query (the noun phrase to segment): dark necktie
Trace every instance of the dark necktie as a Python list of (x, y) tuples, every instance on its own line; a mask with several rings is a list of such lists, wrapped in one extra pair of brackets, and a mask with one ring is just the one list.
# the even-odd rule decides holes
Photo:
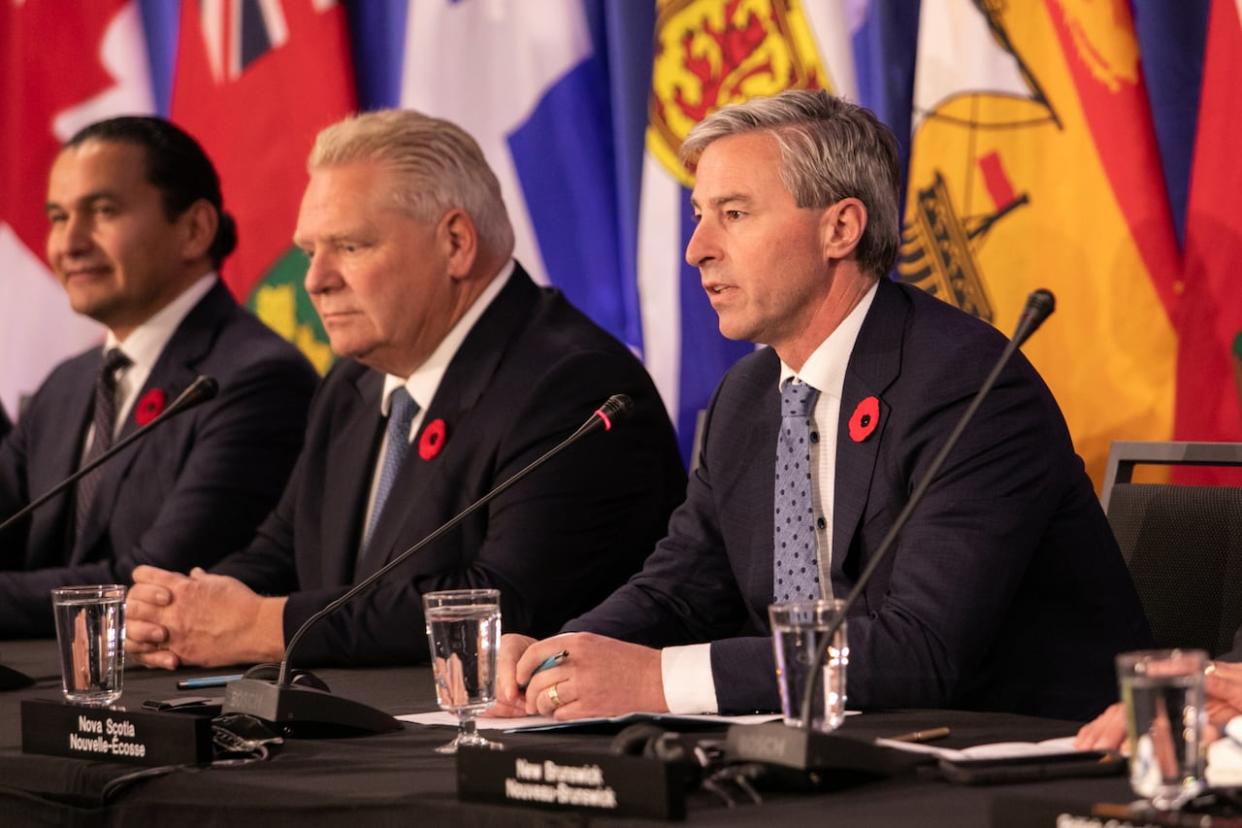
[(818, 390), (800, 381), (789, 379), (781, 390), (781, 422), (776, 452), (774, 514), (774, 600), (779, 601), (811, 600), (820, 597), (817, 557), (817, 543), (814, 508), (812, 501), (812, 480), (810, 458), (810, 417), (819, 394)]
[[(130, 366), (132, 362), (119, 348), (112, 348), (106, 353), (96, 384), (92, 419), (94, 430), (91, 444), (83, 460), (82, 466), (96, 459), (110, 448), (113, 442), (116, 413), (117, 374)], [(76, 488), (75, 523), (76, 537), (81, 535), (103, 473), (103, 466), (82, 477), (78, 482)]]
[(379, 482), (374, 503), (363, 540), (362, 548), (365, 556), (371, 539), (409, 449), (410, 424), (420, 409), (418, 405), (403, 386), (392, 392), (387, 427), (387, 444), (383, 458)]

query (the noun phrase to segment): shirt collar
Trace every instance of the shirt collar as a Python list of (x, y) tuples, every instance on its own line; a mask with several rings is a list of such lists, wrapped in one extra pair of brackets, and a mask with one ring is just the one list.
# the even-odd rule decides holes
[(391, 393), (403, 385), (415, 402), (424, 410), (429, 406), (450, 363), (462, 343), (479, 318), (495, 299), (510, 279), (515, 269), (515, 260), (510, 259), (497, 275), (443, 339), (429, 357), (407, 379), (386, 373), (383, 391), (380, 402), (381, 415), (386, 418), (389, 414)]
[(105, 336), (104, 353), (118, 346), (132, 362), (132, 367), (148, 374), (166, 345), (184, 319), (198, 302), (209, 292), (216, 282), (216, 274), (212, 272), (201, 277), (169, 303), (132, 331), (123, 343), (109, 330)]
[(843, 389), (846, 369), (855, 343), (863, 322), (874, 299), (878, 286), (878, 280), (845, 318), (811, 354), (798, 373), (781, 361), (778, 389), (791, 377), (796, 377), (824, 394), (840, 399)]

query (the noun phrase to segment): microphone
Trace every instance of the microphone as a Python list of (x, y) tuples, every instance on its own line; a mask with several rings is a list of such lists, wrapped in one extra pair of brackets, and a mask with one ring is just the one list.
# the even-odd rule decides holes
[[(628, 395), (618, 394), (610, 397), (572, 434), (508, 478), (432, 532), (308, 618), (291, 637), (278, 668), (269, 664), (258, 665), (247, 672), (246, 677), (228, 684), (222, 711), (226, 713), (244, 713), (283, 726), (290, 736), (309, 735), (352, 735), (396, 730), (402, 727), (392, 716), (365, 704), (330, 694), (323, 683), (314, 679), (302, 681), (311, 674), (296, 671), (291, 681), (290, 662), (295, 648), (307, 631), (320, 620), (348, 603), (410, 557), (454, 528), (466, 518), (575, 442), (601, 428), (607, 431), (633, 411), (633, 402)], [(277, 679), (273, 683), (269, 677), (275, 670)]]
[(209, 376), (199, 375), (160, 415), (116, 444), (24, 507), (0, 524), (0, 533), (67, 488), (83, 476), (100, 466), (151, 431), (170, 419), (217, 396), (219, 389), (217, 381)]
[(841, 611), (828, 628), (818, 646), (813, 666), (807, 675), (800, 712), (802, 728), (793, 728), (780, 723), (730, 727), (727, 739), (731, 758), (765, 762), (806, 770), (822, 766), (827, 757), (835, 753), (831, 736), (810, 730), (813, 695), (822, 673), (829, 646), (852, 608), (881, 564), (895, 545), (896, 539), (934, 481), (943, 464), (994, 385), (1015, 351), (1035, 332), (1055, 309), (1055, 297), (1047, 289), (1037, 289), (1029, 295), (1012, 337), (978, 391), (921, 479), (844, 601)]

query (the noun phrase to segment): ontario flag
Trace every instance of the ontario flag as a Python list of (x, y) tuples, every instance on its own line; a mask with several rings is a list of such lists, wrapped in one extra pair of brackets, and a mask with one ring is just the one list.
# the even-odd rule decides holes
[(122, 114), (145, 114), (154, 111), (147, 56), (137, 4), (132, 0), (97, 0), (86, 4), (70, 0), (0, 1), (0, 98), (5, 110), (0, 126), (0, 400), (10, 414), (17, 414), (19, 397), (33, 391), (57, 362), (103, 339), (102, 327), (74, 313), (43, 258), (48, 227), (44, 209), (49, 169), (62, 143), (79, 129), (96, 120)]
[(239, 229), (238, 249), (224, 265), (222, 276), (235, 295), (272, 328), (299, 347), (322, 373), (332, 360), (321, 325), (301, 285), (307, 262), (291, 241), (301, 197), (307, 181), (306, 160), (317, 131), (354, 111), (356, 102), (344, 11), (332, 0), (183, 0), (171, 112), (172, 118), (201, 142), (220, 173), (226, 210), (236, 218)]
[(1059, 400), (1078, 450), (1099, 487), (1112, 439), (1167, 440), (1173, 435), (1180, 263), (1129, 3), (1068, 0), (1000, 4), (944, 0), (933, 14), (921, 15), (915, 82), (914, 122), (906, 217), (899, 276), (1011, 333), (1029, 291), (1045, 286), (1057, 295), (1057, 313), (1024, 348)]

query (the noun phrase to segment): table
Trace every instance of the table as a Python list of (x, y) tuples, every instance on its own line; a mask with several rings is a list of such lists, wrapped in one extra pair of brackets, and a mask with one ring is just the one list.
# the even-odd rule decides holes
[[(459, 802), (456, 797), (454, 759), (434, 754), (433, 748), (451, 737), (451, 729), (407, 726), (403, 731), (373, 736), (330, 740), (288, 740), (267, 763), (234, 768), (189, 769), (134, 783), (105, 803), (102, 793), (107, 782), (135, 770), (134, 766), (24, 754), (20, 750), (20, 699), (60, 695), (54, 641), (0, 642), (0, 662), (37, 678), (34, 688), (0, 693), (0, 823), (7, 825), (288, 825), (582, 825), (589, 819), (577, 814)], [(763, 806), (745, 805), (729, 810), (708, 794), (694, 794), (689, 806), (689, 823), (722, 825), (987, 826), (992, 806), (1001, 798), (1018, 796), (1066, 802), (1129, 801), (1128, 784), (1121, 778), (1077, 779), (992, 787), (955, 786), (939, 780), (908, 776), (878, 781), (832, 793), (807, 794), (767, 793)], [(1038, 740), (1072, 734), (1075, 724), (1019, 716), (948, 711), (894, 711), (851, 717), (844, 728), (865, 735), (886, 735), (948, 724), (954, 736), (941, 744), (952, 747), (1006, 740)], [(429, 667), (316, 671), (336, 692), (398, 714), (431, 710), (435, 699)], [(146, 698), (173, 696), (177, 678), (230, 671), (186, 670), (170, 673), (128, 669), (122, 705), (137, 706)], [(610, 735), (555, 733), (501, 735), (507, 745), (607, 751)], [(591, 818), (594, 825), (644, 824), (631, 820)]]

